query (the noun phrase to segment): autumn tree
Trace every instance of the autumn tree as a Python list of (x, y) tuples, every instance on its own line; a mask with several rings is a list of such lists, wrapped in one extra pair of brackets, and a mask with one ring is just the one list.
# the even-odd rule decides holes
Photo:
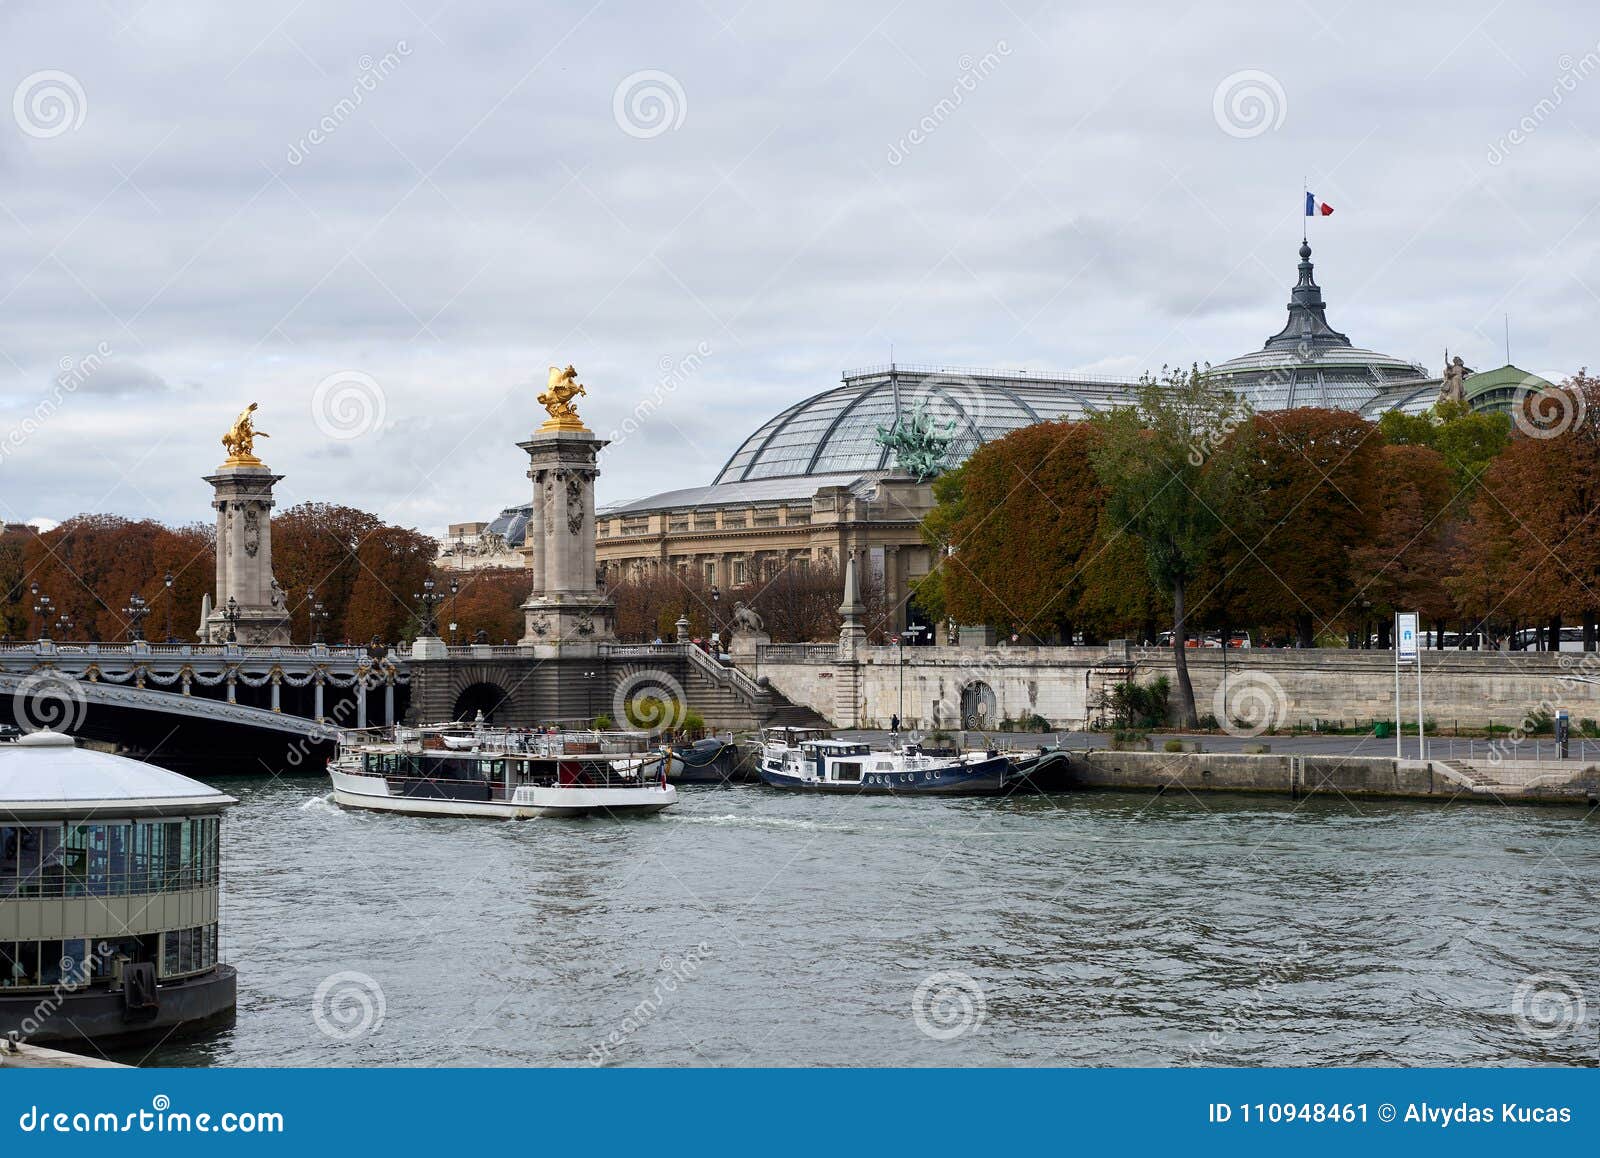
[(385, 525), (375, 514), (336, 504), (305, 502), (291, 507), (272, 518), (274, 574), (286, 592), (293, 639), (309, 641), (313, 636), (309, 616), (313, 599), (322, 603), (328, 618), (324, 625), (324, 637), (331, 640), (352, 639), (361, 643), (371, 637), (352, 631), (346, 617), (360, 572), (359, 552), (363, 543)]
[(1452, 562), (1457, 522), (1448, 512), (1456, 492), (1455, 474), (1443, 455), (1430, 447), (1412, 444), (1380, 447), (1374, 466), (1383, 482), (1376, 494), (1371, 537), (1351, 550), (1352, 601), (1360, 607), (1363, 635), (1368, 612), (1378, 616), (1380, 645), (1388, 647), (1388, 626), (1397, 611), (1418, 611), (1425, 619), (1440, 624), (1454, 611), (1454, 602), (1443, 581)]
[(1240, 489), (1241, 469), (1251, 441), (1247, 430), (1241, 438), (1236, 430), (1249, 413), (1233, 394), (1213, 386), (1195, 366), (1188, 371), (1169, 370), (1159, 378), (1146, 374), (1137, 389), (1137, 404), (1098, 415), (1092, 421), (1098, 435), (1088, 454), (1104, 494), (1107, 519), (1113, 530), (1133, 535), (1142, 543), (1146, 572), (1153, 586), (1171, 592), (1174, 660), (1177, 679), (1179, 724), (1192, 729), (1198, 722), (1185, 651), (1188, 587), (1214, 552), (1224, 528), (1224, 512), (1236, 516), (1246, 505)]
[(1251, 447), (1243, 481), (1255, 499), (1254, 519), (1230, 523), (1225, 555), (1237, 561), (1250, 604), (1261, 619), (1292, 626), (1301, 646), (1314, 647), (1317, 633), (1350, 621), (1353, 586), (1350, 552), (1369, 540), (1377, 512), (1378, 480), (1376, 469), (1381, 442), (1373, 425), (1350, 411), (1313, 408), (1298, 408), (1254, 415), (1250, 424)]
[[(180, 639), (190, 639), (198, 620), (201, 597), (213, 586), (215, 565), (210, 530), (200, 526), (172, 529), (150, 520), (129, 520), (115, 515), (80, 515), (24, 541), (19, 614), (25, 621), (24, 631), (59, 630), (55, 622), (64, 615), (70, 619), (72, 637), (108, 641), (129, 638), (131, 626), (126, 610), (134, 593), (142, 597), (150, 610), (143, 629), (148, 637), (161, 638), (171, 608), (173, 634)], [(52, 602), (51, 624), (38, 623), (32, 613), (34, 583)], [(169, 570), (175, 578), (169, 595), (163, 577)]]
[(1386, 411), (1378, 420), (1379, 431), (1388, 445), (1427, 447), (1438, 452), (1451, 471), (1454, 494), (1470, 497), (1495, 459), (1509, 443), (1511, 423), (1508, 415), (1492, 412), (1476, 412), (1465, 402), (1441, 401), (1422, 415), (1409, 415), (1399, 410)]
[[(1089, 608), (1085, 602), (1091, 565), (1103, 554), (1101, 484), (1089, 459), (1098, 435), (1084, 423), (1046, 422), (1018, 429), (979, 448), (961, 469), (957, 486), (945, 486), (924, 533), (940, 553), (937, 598), (944, 612), (962, 622), (1003, 625), (1022, 635), (1058, 635), (1070, 641)], [(1093, 610), (1102, 621), (1112, 608), (1096, 604)]]
[[(462, 643), (472, 643), (480, 633), (490, 643), (515, 642), (521, 638), (524, 630), (524, 617), (521, 607), (529, 596), (532, 580), (529, 572), (521, 569), (486, 569), (455, 573), (443, 573), (436, 576), (439, 592), (447, 595), (447, 602), (440, 607), (441, 631), (449, 638), (448, 622), (456, 622), (455, 637)], [(449, 588), (453, 582), (457, 589), (452, 593)]]
[(1484, 474), (1480, 492), (1472, 504), (1459, 570), (1447, 583), (1459, 606), (1483, 618), (1547, 619), (1554, 641), (1564, 616), (1583, 619), (1585, 648), (1595, 647), (1600, 581), (1600, 432), (1596, 431), (1593, 417), (1600, 414), (1600, 382), (1581, 372), (1544, 399), (1544, 409), (1564, 410), (1568, 421), (1546, 428), (1525, 417), (1518, 429), (1534, 433), (1514, 438)]
[(345, 633), (356, 643), (373, 638), (389, 643), (416, 638), (420, 631), (418, 596), (422, 591), (423, 581), (429, 577), (436, 549), (435, 540), (415, 530), (384, 525), (362, 539), (355, 551), (356, 571), (344, 617)]

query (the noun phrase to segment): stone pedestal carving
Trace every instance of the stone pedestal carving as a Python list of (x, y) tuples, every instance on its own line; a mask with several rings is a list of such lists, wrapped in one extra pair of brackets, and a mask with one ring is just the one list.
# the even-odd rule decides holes
[(229, 599), (239, 618), (233, 626), (237, 642), (248, 645), (284, 645), (290, 643), (290, 621), (285, 594), (273, 576), (270, 511), (274, 505), (273, 487), (281, 478), (258, 460), (244, 461), (232, 458), (205, 480), (214, 487), (213, 507), (217, 510), (215, 599), (203, 621), (204, 642), (226, 642), (229, 632)]
[(537, 655), (552, 657), (596, 654), (598, 643), (614, 641), (614, 608), (598, 587), (596, 573), (594, 485), (598, 473), (597, 454), (608, 443), (585, 429), (540, 429), (531, 440), (517, 444), (529, 454), (534, 503), (524, 548), (533, 580), (531, 595), (523, 605), (526, 629), (521, 644), (535, 647)]

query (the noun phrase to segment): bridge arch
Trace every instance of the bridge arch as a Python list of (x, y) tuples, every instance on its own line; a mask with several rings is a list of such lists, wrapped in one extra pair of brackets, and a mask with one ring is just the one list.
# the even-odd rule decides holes
[(479, 679), (467, 684), (456, 694), (452, 716), (456, 720), (473, 720), (480, 711), (485, 721), (491, 723), (507, 723), (503, 717), (507, 714), (509, 693), (501, 684), (492, 680)]

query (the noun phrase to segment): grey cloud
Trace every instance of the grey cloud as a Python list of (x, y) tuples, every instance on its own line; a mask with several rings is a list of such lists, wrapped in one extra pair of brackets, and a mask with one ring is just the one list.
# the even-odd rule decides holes
[[(354, 503), (433, 530), (524, 497), (516, 440), (532, 430), (544, 365), (573, 361), (591, 387), (591, 426), (613, 428), (657, 378), (659, 357), (711, 344), (715, 357), (605, 461), (603, 500), (707, 480), (747, 433), (772, 413), (894, 349), (903, 361), (1118, 372), (1233, 356), (1277, 329), (1294, 271), (1301, 177), (1338, 210), (1310, 227), (1332, 320), (1359, 344), (1432, 363), (1447, 343), (1478, 365), (1498, 362), (1502, 314), (1509, 312), (1518, 363), (1556, 377), (1594, 360), (1585, 346), (1600, 293), (1589, 126), (1600, 109), (1600, 75), (1586, 80), (1497, 164), (1487, 151), (1552, 89), (1561, 57), (1597, 51), (1589, 8), (1574, 1), (1525, 12), (1435, 3), (1284, 12), (1281, 4), (1026, 7), (976, 4), (645, 7), (634, 3), (473, 4), (428, 11), (371, 2), (297, 9), (287, 0), (252, 9), (157, 1), (114, 22), (91, 0), (5, 6), (0, 97), (43, 68), (72, 73), (87, 96), (82, 127), (49, 139), (27, 135), (0, 111), (0, 431), (16, 424), (55, 376), (60, 355), (109, 343), (118, 369), (69, 403), (7, 466), (5, 506), (57, 518), (94, 503), (180, 521), (203, 516), (217, 436), (244, 400), (261, 400), (271, 461), (295, 496)], [(354, 367), (383, 386), (387, 426), (359, 439), (331, 441), (310, 413), (316, 382)], [(1225, 76), (1252, 68), (1275, 76), (1288, 104), (1280, 127), (1247, 140), (1228, 135), (1213, 120), (1213, 92)], [(646, 140), (627, 134), (612, 117), (621, 79), (647, 68), (671, 73), (687, 98), (682, 126)], [(953, 92), (963, 63), (1005, 42), (1006, 54), (897, 165), (885, 153)], [(83, 456), (113, 422), (142, 429), (153, 397), (147, 455)], [(363, 66), (392, 52), (398, 63), (348, 108)], [(295, 163), (289, 153), (327, 118), (335, 125)]]

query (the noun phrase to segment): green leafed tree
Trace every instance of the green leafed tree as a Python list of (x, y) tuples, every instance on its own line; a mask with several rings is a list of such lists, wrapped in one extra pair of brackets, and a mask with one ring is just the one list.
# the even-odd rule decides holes
[(1187, 588), (1214, 553), (1227, 519), (1240, 516), (1245, 502), (1239, 484), (1250, 441), (1248, 431), (1239, 428), (1250, 412), (1232, 393), (1210, 384), (1197, 367), (1164, 370), (1160, 377), (1145, 375), (1137, 389), (1137, 404), (1095, 416), (1093, 422), (1100, 437), (1089, 456), (1105, 497), (1106, 517), (1113, 526), (1141, 541), (1149, 582), (1171, 593), (1179, 723), (1187, 728), (1198, 725), (1194, 694), (1185, 656)]
[(1443, 401), (1422, 415), (1408, 415), (1394, 409), (1380, 416), (1378, 425), (1386, 443), (1391, 446), (1423, 446), (1437, 451), (1450, 468), (1456, 493), (1461, 498), (1470, 498), (1480, 484), (1486, 471), (1509, 442), (1511, 422), (1507, 415), (1493, 412), (1474, 412), (1468, 403)]

